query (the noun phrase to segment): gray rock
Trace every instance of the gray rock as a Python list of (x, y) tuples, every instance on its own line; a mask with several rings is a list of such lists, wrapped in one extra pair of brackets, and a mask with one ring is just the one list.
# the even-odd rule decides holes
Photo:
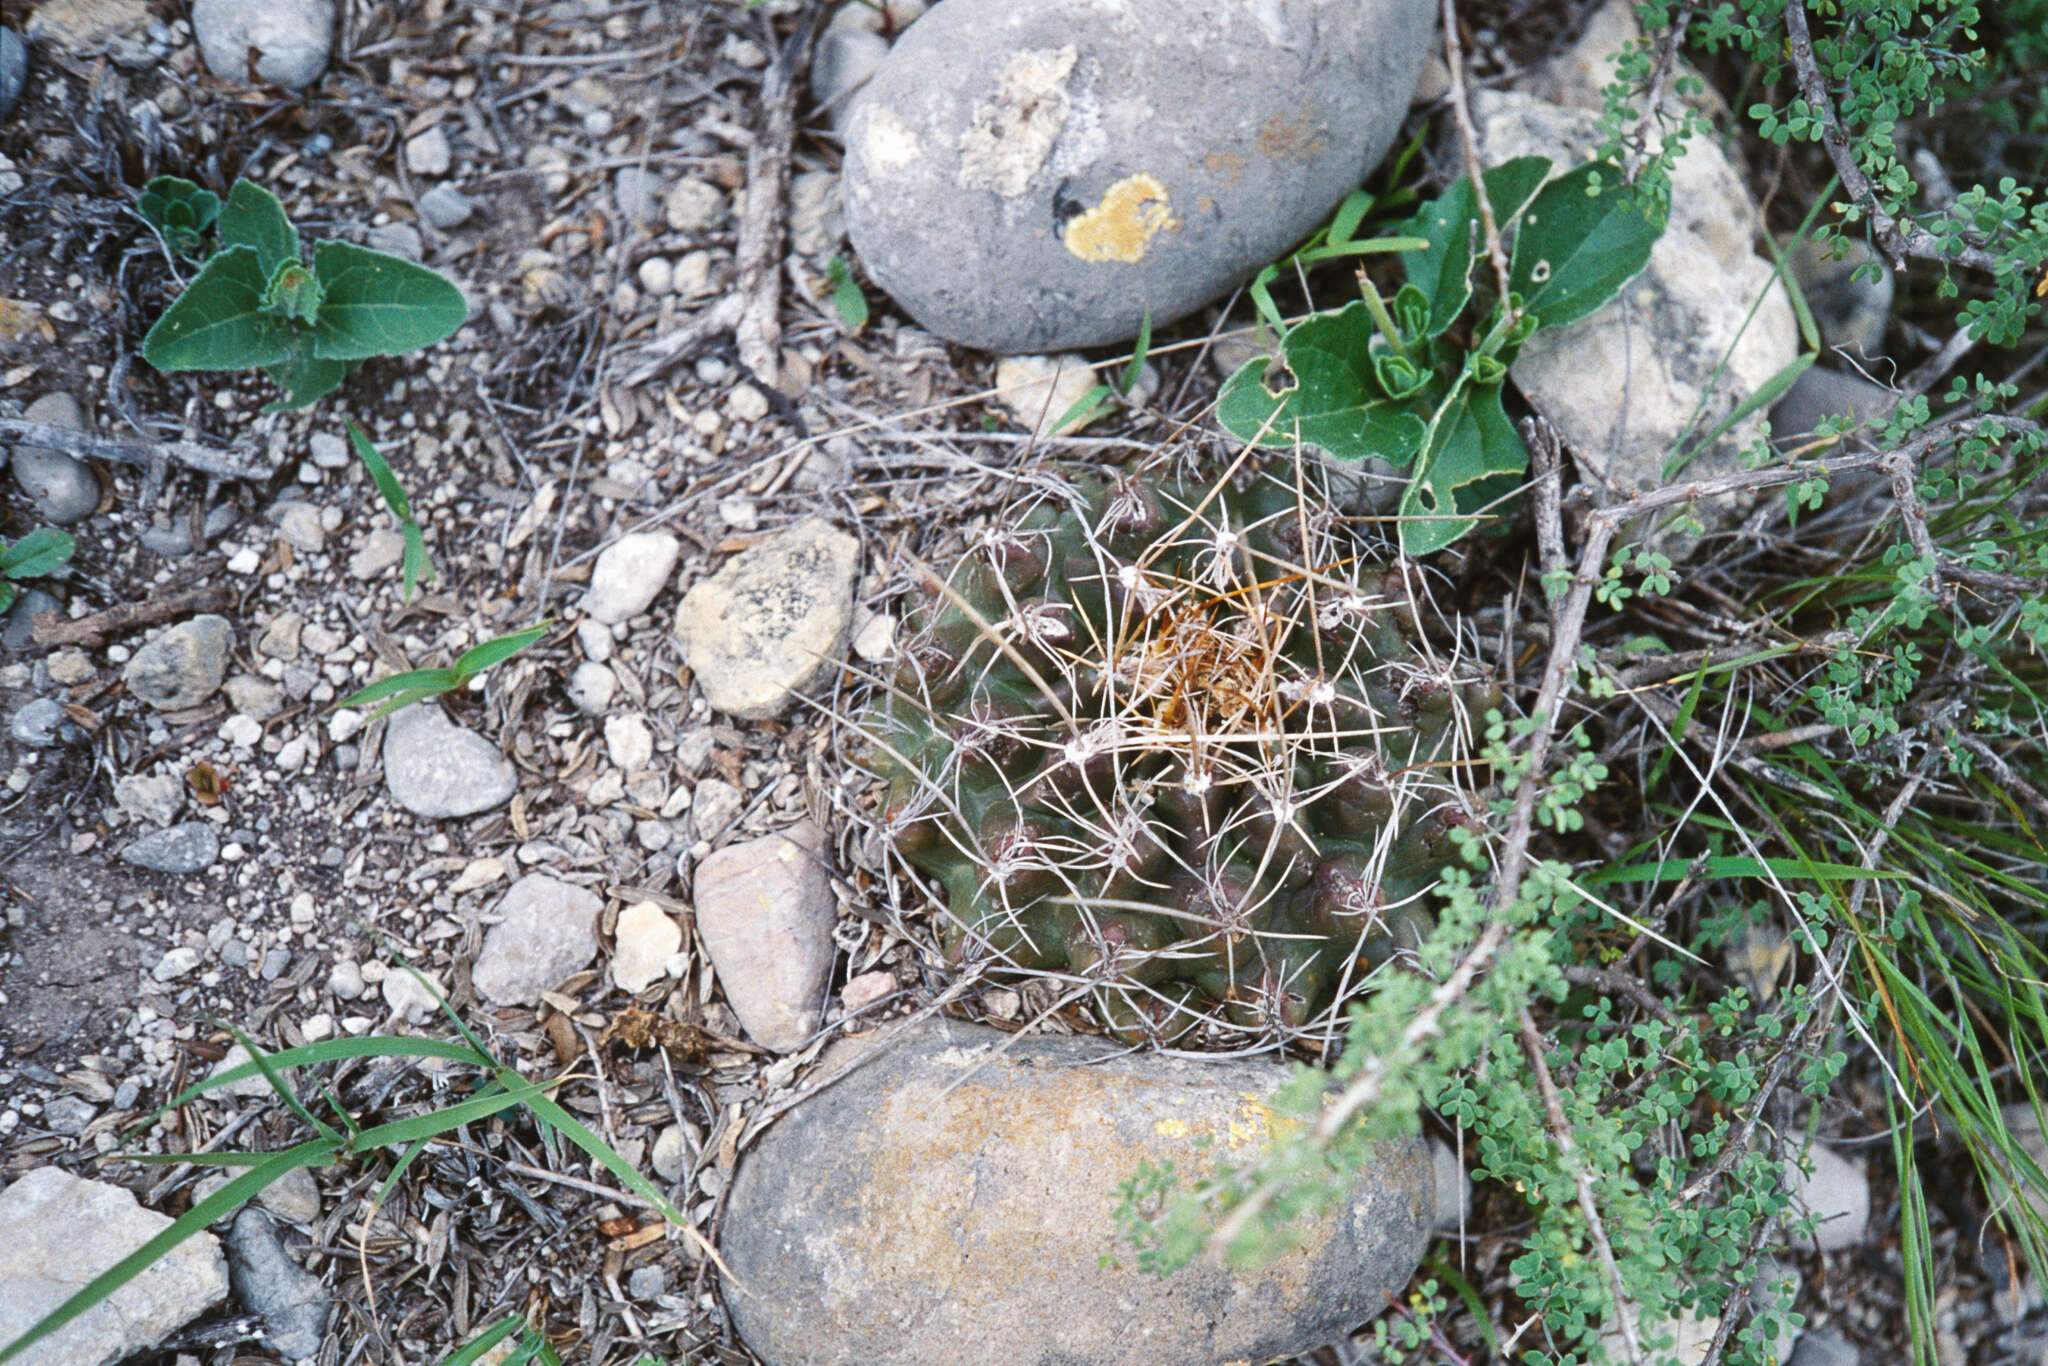
[(635, 1299), (651, 1299), (663, 1293), (666, 1288), (666, 1275), (659, 1266), (644, 1266), (634, 1269), (628, 1276), (627, 1287), (629, 1294)]
[(1805, 1157), (1813, 1169), (1809, 1175), (1792, 1168), (1786, 1174), (1787, 1188), (1792, 1197), (1791, 1219), (1811, 1214), (1819, 1220), (1814, 1236), (1794, 1238), (1793, 1245), (1801, 1250), (1833, 1252), (1856, 1246), (1866, 1237), (1870, 1213), (1869, 1181), (1863, 1170), (1824, 1145), (1814, 1144)]
[(433, 177), (447, 174), (452, 167), (453, 149), (446, 129), (437, 124), (406, 140), (404, 151), (407, 168), (415, 175)]
[[(1800, 242), (1789, 252), (1788, 265), (1804, 296), (1827, 348), (1843, 350), (1856, 359), (1868, 360), (1883, 355), (1886, 330), (1894, 301), (1895, 285), (1893, 273), (1874, 248), (1858, 238), (1843, 238), (1824, 246), (1809, 239)], [(1877, 279), (1867, 278), (1873, 265), (1877, 268)], [(1866, 278), (1853, 278), (1860, 269)]]
[(1831, 1333), (1816, 1331), (1801, 1336), (1789, 1360), (1789, 1366), (1860, 1366), (1860, 1353), (1854, 1345)]
[(212, 824), (201, 821), (189, 821), (143, 834), (121, 851), (120, 857), (125, 861), (150, 870), (177, 875), (195, 874), (211, 866), (219, 854), (219, 838)]
[(666, 975), (669, 962), (683, 946), (681, 929), (665, 910), (652, 902), (639, 900), (624, 908), (617, 918), (611, 971), (614, 983), (628, 995), (635, 995)]
[[(1846, 416), (1860, 423), (1881, 419), (1891, 411), (1900, 397), (1896, 392), (1857, 375), (1814, 367), (1802, 374), (1772, 408), (1771, 416), (1774, 439), (1782, 443), (1797, 443), (1814, 432), (1824, 417)], [(1868, 446), (1867, 436), (1850, 439), (1850, 447)]]
[(834, 131), (843, 133), (851, 121), (856, 98), (881, 66), (890, 49), (890, 42), (879, 33), (834, 21), (819, 37), (813, 51), (808, 82), (815, 107), (827, 113)]
[(686, 1174), (691, 1157), (691, 1146), (680, 1124), (671, 1124), (663, 1129), (656, 1139), (651, 1152), (650, 1161), (657, 1175), (672, 1183), (680, 1180)]
[(344, 959), (337, 962), (330, 971), (327, 980), (328, 989), (340, 1000), (353, 1001), (362, 996), (366, 988), (360, 965), (353, 960)]
[(308, 1168), (295, 1167), (283, 1177), (266, 1187), (255, 1198), (256, 1204), (288, 1223), (306, 1225), (318, 1218), (321, 1207), (321, 1197), (317, 1182)]
[(662, 178), (656, 173), (640, 166), (626, 166), (617, 171), (614, 180), (614, 198), (621, 217), (633, 227), (658, 228), (662, 219)]
[(714, 851), (699, 864), (694, 882), (697, 929), (730, 1006), (751, 1038), (764, 1047), (783, 1053), (803, 1047), (816, 1027), (829, 983), (834, 952), (832, 933), (836, 909), (823, 831), (807, 819), (785, 832)]
[(1429, 1142), (1436, 1191), (1435, 1228), (1452, 1232), (1463, 1226), (1469, 1217), (1473, 1198), (1473, 1182), (1449, 1144), (1432, 1138)]
[[(1799, 335), (1789, 301), (1772, 265), (1753, 252), (1759, 214), (1740, 175), (1712, 139), (1693, 138), (1673, 171), (1672, 216), (1644, 271), (1602, 307), (1573, 325), (1541, 331), (1523, 348), (1512, 372), (1527, 398), (1602, 475), (1624, 489), (1654, 489), (1668, 482), (1665, 463), (1671, 451), (1712, 430), (1797, 355)], [(1518, 92), (1475, 91), (1472, 103), (1484, 159), (1490, 165), (1525, 155), (1547, 155), (1558, 170), (1574, 167), (1602, 144), (1599, 113), (1553, 105)], [(1757, 412), (1736, 423), (1682, 468), (1686, 478), (1707, 478), (1740, 470), (1742, 449), (1759, 437), (1764, 414)], [(1711, 529), (1739, 522), (1751, 500), (1728, 498), (1702, 502), (1690, 510)], [(1693, 541), (1667, 534), (1657, 544), (1676, 559), (1690, 552)]]
[(309, 453), (314, 464), (321, 469), (338, 469), (350, 465), (354, 459), (348, 442), (337, 433), (325, 431), (314, 432), (309, 439)]
[(451, 184), (441, 181), (418, 197), (415, 205), (422, 219), (438, 230), (449, 231), (459, 227), (473, 216), (476, 208), (475, 201)]
[(644, 611), (666, 585), (680, 555), (680, 541), (665, 533), (635, 533), (620, 537), (597, 557), (581, 607), (591, 619), (607, 625), (621, 622)]
[(1186, 6), (1177, 0), (1131, 0), (1110, 8), (1087, 0), (949, 0), (908, 28), (868, 83), (847, 124), (844, 191), (850, 234), (869, 275), (932, 333), (993, 351), (1044, 351), (1115, 343), (1135, 336), (1145, 316), (1160, 326), (1200, 307), (1297, 243), (1381, 158), (1401, 122), (1434, 33), (1436, 6), (1425, 0), (1260, 0), (1259, 4)]
[(91, 1102), (74, 1095), (62, 1095), (45, 1104), (42, 1119), (43, 1125), (55, 1133), (70, 1136), (77, 1136), (90, 1124), (97, 1114), (97, 1109)]
[(36, 648), (33, 636), (35, 618), (46, 613), (54, 613), (61, 618), (63, 614), (63, 603), (47, 591), (38, 587), (28, 587), (21, 595), (8, 616), (4, 632), (0, 632), (0, 647), (13, 654)]
[(742, 812), (746, 803), (744, 795), (734, 785), (719, 778), (706, 778), (699, 781), (694, 788), (691, 815), (698, 837), (704, 840), (716, 840)]
[(517, 787), (516, 773), (494, 744), (474, 732), (453, 724), (435, 701), (431, 700), (401, 709), (388, 719), (382, 754), (387, 786), (396, 800), (416, 815), (433, 819), (467, 816), (496, 808), (510, 800)]
[[(2048, 1139), (2044, 1136), (2039, 1119), (2031, 1102), (2018, 1102), (2002, 1107), (2001, 1116), (2008, 1131), (2022, 1149), (2044, 1173), (2048, 1173)], [(2029, 1180), (2023, 1179), (2015, 1185), (2010, 1184), (2001, 1172), (1993, 1172), (1987, 1184), (1995, 1207), (2005, 1212), (2003, 1217), (2010, 1220), (2023, 1216), (2009, 1208), (2017, 1200), (2024, 1199), (2032, 1208), (2037, 1217), (2048, 1221), (2048, 1193)]]
[(146, 821), (160, 827), (168, 826), (182, 810), (186, 792), (185, 784), (175, 775), (170, 773), (129, 774), (117, 780), (115, 786), (115, 802), (120, 810), (139, 821)]
[[(99, 483), (88, 466), (62, 451), (23, 444), (14, 448), (11, 459), (13, 477), (18, 487), (34, 502), (39, 516), (45, 521), (66, 526), (86, 518), (97, 507), (100, 496)], [(45, 394), (29, 404), (23, 415), (26, 419), (72, 430), (86, 429), (85, 414), (78, 401), (66, 392)]]
[(10, 732), (15, 742), (34, 748), (50, 748), (62, 742), (61, 729), (67, 718), (62, 704), (52, 698), (35, 698), (15, 712), (10, 727)]
[(394, 1018), (402, 1019), (415, 1025), (441, 1019), (441, 1003), (446, 997), (445, 987), (437, 974), (394, 964), (383, 979), (381, 993)]
[[(54, 1167), (41, 1167), (26, 1173), (0, 1194), (0, 1342), (11, 1342), (90, 1281), (160, 1233), (172, 1220), (139, 1206), (132, 1193), (121, 1187), (74, 1177)], [(22, 1366), (102, 1366), (148, 1348), (226, 1297), (229, 1281), (217, 1239), (203, 1232), (175, 1247), (111, 1297), (15, 1359)]]
[(488, 932), (472, 972), (473, 985), (481, 996), (496, 1005), (530, 1005), (538, 1003), (542, 991), (551, 989), (597, 955), (596, 920), (604, 904), (593, 892), (536, 872), (520, 879), (508, 891), (496, 909), (501, 921)]
[(370, 532), (363, 544), (351, 557), (348, 571), (356, 578), (371, 578), (400, 563), (404, 553), (404, 539), (401, 533), (389, 527), (380, 527)]
[(587, 661), (578, 665), (571, 675), (567, 690), (572, 703), (586, 715), (595, 716), (603, 715), (618, 687), (617, 678), (611, 669), (604, 664)]
[(845, 232), (843, 199), (836, 171), (806, 171), (792, 178), (789, 187), (788, 228), (791, 249), (800, 255), (821, 258), (838, 251)]
[(27, 47), (19, 35), (11, 29), (0, 29), (0, 119), (4, 119), (11, 112), (26, 84), (28, 65)]
[(409, 223), (391, 223), (372, 227), (365, 233), (365, 244), (371, 248), (414, 261), (424, 260), (425, 246), (424, 240), (418, 229)]
[(243, 1308), (263, 1320), (265, 1343), (289, 1360), (310, 1358), (320, 1351), (329, 1309), (329, 1298), (320, 1277), (307, 1272), (288, 1254), (270, 1217), (261, 1210), (245, 1207), (236, 1217), (226, 1240), (232, 1286)]
[[(1129, 1054), (1101, 1039), (1012, 1034), (936, 1019), (884, 1045), (872, 1034), (834, 1044), (820, 1059), (820, 1074), (842, 1076), (769, 1129), (739, 1167), (729, 1195), (723, 1252), (734, 1279), (727, 1301), (739, 1332), (762, 1359), (824, 1366), (885, 1361), (897, 1366), (1063, 1363), (1115, 1366), (1265, 1361), (1312, 1351), (1380, 1313), (1417, 1267), (1430, 1236), (1434, 1198), (1430, 1156), (1414, 1136), (1380, 1142), (1343, 1208), (1308, 1225), (1302, 1245), (1258, 1270), (1234, 1272), (1206, 1259), (1166, 1279), (1139, 1272), (1110, 1217), (1117, 1187), (1141, 1161), (1173, 1161), (1187, 1180), (1255, 1154), (1272, 1137), (1271, 1095), (1292, 1077), (1289, 1068), (1266, 1060), (1188, 1060)], [(842, 1072), (877, 1046), (889, 1051)]]
[(711, 578), (692, 586), (678, 610), (675, 632), (710, 706), (744, 720), (766, 720), (781, 714), (803, 692), (829, 679), (847, 645), (860, 555), (859, 541), (812, 517), (736, 555)]
[(171, 626), (155, 634), (131, 657), (122, 674), (129, 693), (159, 711), (173, 711), (193, 707), (211, 697), (222, 685), (234, 636), (232, 625), (222, 616), (207, 614)]
[(296, 89), (317, 81), (327, 66), (333, 47), (337, 8), (333, 0), (194, 0), (191, 15), (192, 30), (208, 69), (217, 77), (237, 82), (255, 81)]

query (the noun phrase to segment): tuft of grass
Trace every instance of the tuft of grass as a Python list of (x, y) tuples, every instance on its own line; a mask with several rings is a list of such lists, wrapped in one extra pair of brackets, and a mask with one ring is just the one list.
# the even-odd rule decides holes
[(553, 623), (549, 619), (516, 632), (484, 641), (461, 654), (451, 667), (408, 670), (375, 682), (338, 701), (338, 707), (357, 707), (380, 703), (370, 719), (377, 719), (422, 700), (461, 690), (478, 676), (530, 647), (545, 635)]
[[(200, 1201), (153, 1238), (93, 1280), (0, 1351), (0, 1364), (12, 1360), (122, 1289), (185, 1240), (229, 1214), (296, 1169), (320, 1167), (381, 1152), (396, 1154), (390, 1171), (373, 1199), (380, 1206), (415, 1159), (430, 1145), (462, 1127), (514, 1108), (524, 1108), (537, 1123), (580, 1148), (675, 1227), (696, 1236), (686, 1216), (652, 1183), (553, 1099), (551, 1093), (564, 1079), (529, 1081), (497, 1058), (436, 993), (442, 1009), (462, 1036), (462, 1042), (383, 1036), (330, 1040), (269, 1054), (238, 1033), (252, 1060), (190, 1087), (129, 1130), (142, 1131), (162, 1115), (216, 1089), (260, 1075), (311, 1135), (279, 1150), (125, 1155), (126, 1160), (157, 1165), (207, 1165), (240, 1171), (226, 1185)], [(363, 1057), (434, 1059), (470, 1065), (481, 1073), (480, 1084), (465, 1099), (413, 1118), (365, 1127), (324, 1087), (315, 1083), (326, 1119), (292, 1086), (291, 1073), (322, 1064)], [(543, 1338), (514, 1316), (495, 1325), (448, 1360), (447, 1366), (466, 1366), (516, 1331), (525, 1335), (513, 1358), (561, 1365)]]

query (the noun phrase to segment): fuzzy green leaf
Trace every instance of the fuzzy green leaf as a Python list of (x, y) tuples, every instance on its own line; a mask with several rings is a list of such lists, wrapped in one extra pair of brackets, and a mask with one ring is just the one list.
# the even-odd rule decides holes
[(1499, 386), (1467, 387), (1459, 390), (1438, 413), (1427, 457), (1420, 463), (1401, 503), (1401, 543), (1405, 554), (1419, 556), (1443, 549), (1478, 526), (1478, 510), (1489, 499), (1476, 493), (1497, 478), (1513, 481), (1527, 468), (1527, 450), (1501, 406)]
[(73, 538), (63, 531), (46, 527), (37, 529), (0, 551), (0, 574), (9, 579), (31, 579), (49, 574), (69, 560), (75, 548)]
[[(1426, 240), (1427, 247), (1401, 253), (1408, 280), (1427, 295), (1431, 304), (1426, 336), (1438, 336), (1455, 321), (1471, 297), (1470, 275), (1480, 237), (1480, 215), (1470, 176), (1459, 179), (1437, 198), (1424, 205), (1399, 231)], [(1546, 157), (1521, 157), (1488, 170), (1483, 177), (1487, 198), (1498, 226), (1504, 230), (1536, 194), (1552, 164)]]
[(299, 236), (278, 199), (271, 191), (247, 179), (238, 179), (231, 188), (227, 201), (219, 215), (219, 235), (223, 249), (246, 245), (257, 252), (266, 281), (284, 262), (298, 262), (300, 250)]
[(326, 294), (313, 329), (314, 355), (331, 360), (359, 360), (382, 355), (398, 355), (433, 345), (453, 333), (467, 318), (467, 306), (459, 289), (435, 271), (393, 255), (343, 242), (325, 241), (314, 250), (314, 270)]
[(1265, 357), (1249, 362), (1227, 381), (1216, 407), (1219, 420), (1236, 438), (1274, 448), (1303, 444), (1317, 447), (1336, 460), (1355, 463), (1371, 455), (1404, 466), (1419, 452), (1426, 430), (1424, 420), (1407, 405), (1389, 397), (1376, 376), (1371, 345), (1377, 329), (1363, 301), (1309, 318), (1289, 331), (1283, 341), (1284, 375), (1293, 382), (1278, 392), (1266, 385), (1271, 365)]
[(226, 370), (279, 364), (290, 356), (290, 325), (262, 308), (268, 279), (255, 248), (243, 244), (217, 252), (144, 337), (143, 357), (159, 371)]
[(832, 298), (835, 310), (845, 327), (858, 332), (869, 321), (869, 308), (864, 295), (846, 263), (841, 257), (835, 255), (827, 264), (827, 277), (832, 289)]
[(220, 197), (189, 180), (173, 176), (158, 176), (149, 181), (136, 202), (137, 211), (173, 253), (187, 259), (197, 257), (203, 231), (217, 220), (220, 209)]
[(301, 262), (295, 259), (286, 259), (278, 262), (267, 284), (263, 302), (266, 310), (289, 320), (310, 324), (316, 319), (322, 300), (323, 290), (316, 276)]
[[(1510, 272), (1511, 288), (1523, 297), (1526, 308), (1550, 328), (1579, 320), (1610, 298), (1645, 266), (1665, 225), (1624, 189), (1620, 171), (1609, 163), (1591, 161), (1546, 184), (1527, 209), (1516, 235)], [(1592, 192), (1596, 179), (1601, 187), (1597, 195)]]
[(284, 361), (266, 368), (266, 374), (287, 393), (285, 398), (266, 405), (264, 412), (290, 411), (304, 408), (333, 391), (361, 363), (324, 360), (310, 354), (310, 344), (302, 332), (296, 329), (290, 338), (291, 352)]

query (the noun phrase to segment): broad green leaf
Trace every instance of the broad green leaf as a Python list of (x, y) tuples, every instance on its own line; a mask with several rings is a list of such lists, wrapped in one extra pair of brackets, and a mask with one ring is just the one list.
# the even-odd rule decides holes
[[(1621, 172), (1609, 163), (1589, 162), (1549, 182), (1529, 206), (1516, 233), (1510, 273), (1511, 286), (1546, 328), (1575, 322), (1605, 302), (1645, 266), (1664, 226), (1622, 184)], [(1599, 194), (1590, 193), (1596, 177), (1602, 186)]]
[(198, 256), (202, 232), (217, 220), (220, 208), (220, 197), (190, 181), (176, 176), (158, 176), (149, 181), (137, 200), (137, 211), (173, 253), (189, 259)]
[(266, 281), (285, 262), (299, 260), (300, 246), (298, 234), (277, 198), (271, 191), (247, 179), (238, 179), (231, 188), (227, 201), (219, 216), (219, 235), (223, 248), (247, 246), (257, 251)]
[(334, 390), (360, 363), (319, 359), (310, 353), (310, 345), (302, 330), (293, 327), (290, 338), (291, 352), (283, 362), (266, 367), (266, 373), (278, 386), (286, 391), (285, 397), (265, 406), (264, 412), (299, 410), (306, 407)]
[(544, 620), (517, 632), (482, 642), (462, 654), (455, 663), (454, 670), (460, 680), (465, 681), (526, 649), (543, 637), (552, 624), (551, 620)]
[(1258, 357), (1241, 368), (1225, 385), (1217, 406), (1218, 420), (1238, 439), (1272, 447), (1310, 444), (1337, 460), (1354, 463), (1371, 455), (1404, 466), (1418, 453), (1427, 427), (1411, 406), (1390, 399), (1376, 377), (1371, 348), (1377, 330), (1365, 303), (1361, 301), (1306, 319), (1287, 333), (1282, 342), (1286, 376), (1293, 382), (1278, 394), (1267, 387), (1270, 362)]
[(0, 574), (12, 579), (31, 579), (49, 574), (69, 560), (74, 552), (74, 539), (63, 531), (48, 527), (36, 529), (0, 552)]
[[(1469, 175), (1457, 181), (1400, 228), (1403, 232), (1424, 239), (1426, 247), (1402, 253), (1409, 282), (1421, 288), (1431, 301), (1428, 335), (1435, 336), (1446, 330), (1462, 312), (1471, 295), (1470, 275), (1476, 252), (1482, 250), (1480, 214)], [(1498, 228), (1504, 231), (1535, 195), (1552, 166), (1550, 160), (1537, 155), (1512, 160), (1485, 172), (1483, 185)]]
[(1402, 499), (1400, 532), (1403, 552), (1413, 557), (1443, 549), (1478, 525), (1476, 510), (1486, 499), (1460, 495), (1497, 476), (1518, 477), (1527, 466), (1527, 451), (1501, 407), (1499, 387), (1465, 387), (1458, 390), (1438, 412), (1426, 458), (1419, 465)]
[(859, 331), (869, 321), (869, 309), (865, 297), (844, 260), (836, 254), (827, 264), (827, 277), (832, 289), (832, 297), (835, 310), (843, 323), (852, 331)]
[(269, 281), (255, 249), (246, 245), (228, 248), (215, 254), (147, 334), (143, 343), (144, 358), (159, 371), (224, 370), (274, 365), (286, 360), (290, 353), (290, 324), (263, 310), (263, 297)]
[(460, 291), (438, 272), (393, 255), (339, 241), (324, 241), (314, 249), (314, 269), (326, 294), (313, 329), (315, 355), (331, 360), (358, 360), (381, 355), (399, 355), (435, 344), (453, 333), (467, 318), (467, 306)]

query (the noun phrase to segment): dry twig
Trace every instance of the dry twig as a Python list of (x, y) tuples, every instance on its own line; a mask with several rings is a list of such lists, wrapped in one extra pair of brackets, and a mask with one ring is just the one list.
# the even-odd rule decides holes
[(144, 627), (194, 614), (221, 610), (235, 604), (235, 593), (229, 584), (216, 582), (173, 594), (122, 604), (84, 618), (64, 620), (48, 612), (35, 617), (32, 634), (36, 644), (45, 646), (75, 645), (90, 649), (104, 646), (110, 639)]
[(61, 451), (77, 459), (98, 459), (145, 468), (167, 461), (222, 479), (266, 481), (276, 473), (273, 466), (244, 461), (233, 451), (184, 440), (159, 441), (140, 437), (115, 437), (27, 419), (0, 417), (0, 439)]

